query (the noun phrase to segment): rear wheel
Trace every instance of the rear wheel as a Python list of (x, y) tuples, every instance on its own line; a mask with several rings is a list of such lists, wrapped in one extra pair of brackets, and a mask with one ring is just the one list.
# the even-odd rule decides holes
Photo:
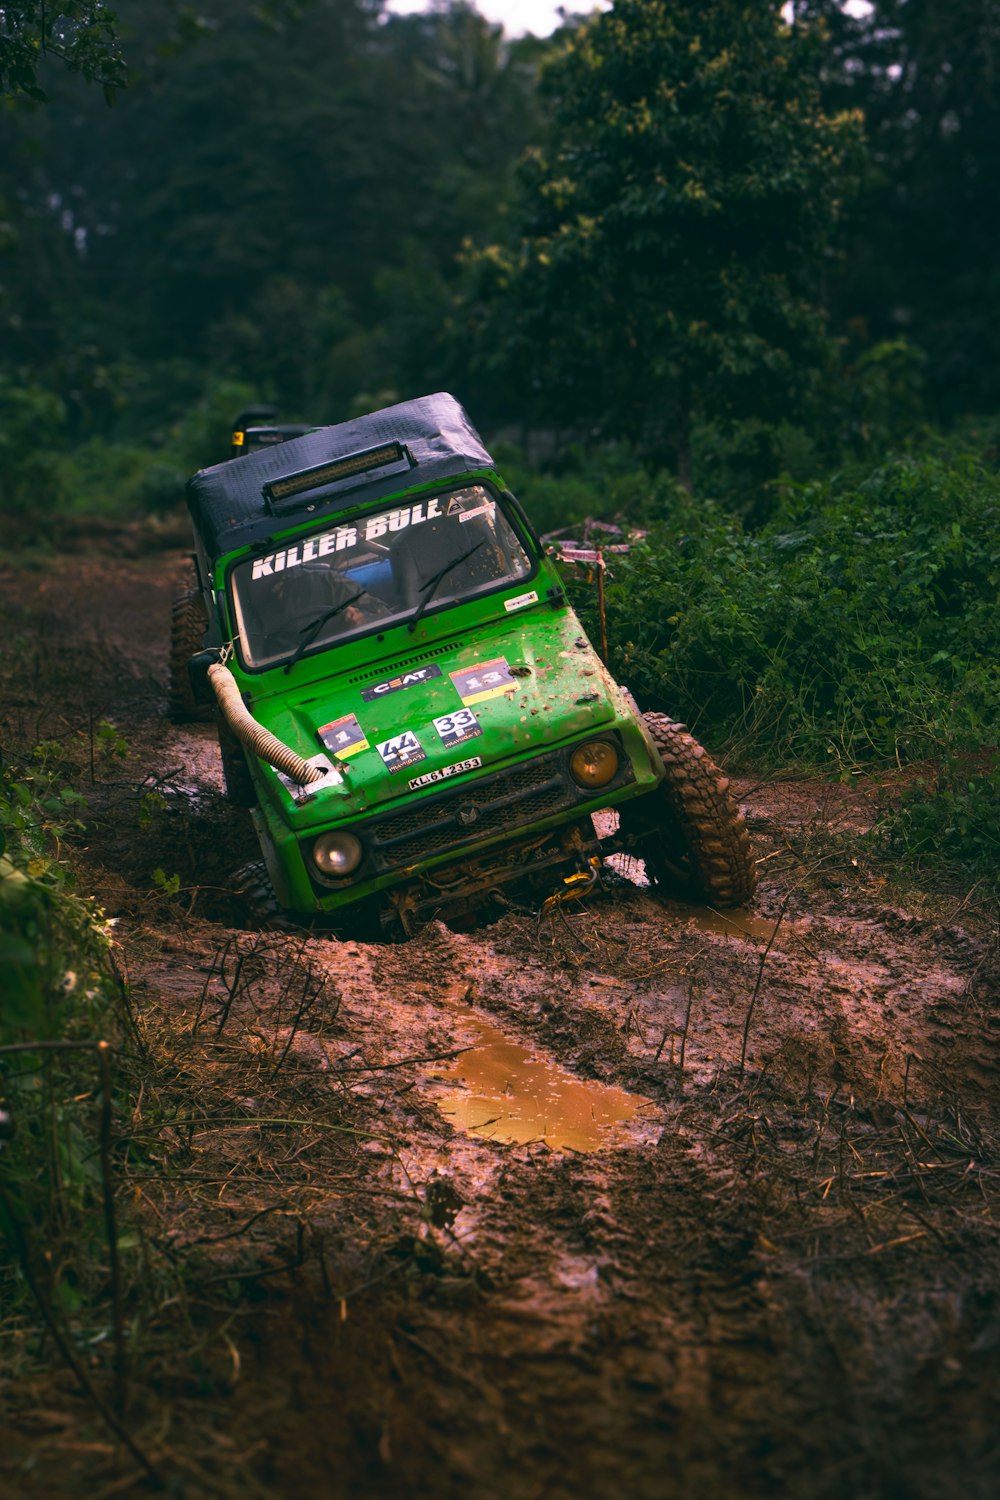
[(177, 594), (172, 605), (168, 684), (169, 717), (175, 722), (209, 719), (211, 711), (196, 702), (187, 667), (189, 659), (203, 647), (208, 624), (204, 601), (198, 590), (190, 587)]
[(636, 851), (644, 859), (650, 879), (670, 895), (727, 908), (739, 906), (749, 900), (756, 886), (756, 872), (745, 822), (729, 790), (729, 781), (700, 744), (680, 725), (661, 714), (649, 713), (643, 719), (658, 749), (667, 773), (657, 790), (622, 807), (621, 829), (636, 840)]

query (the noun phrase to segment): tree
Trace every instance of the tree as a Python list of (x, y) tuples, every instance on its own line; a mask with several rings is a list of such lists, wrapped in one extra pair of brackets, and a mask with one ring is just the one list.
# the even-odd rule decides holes
[(842, 0), (799, 0), (800, 14), (824, 16), (833, 42), (825, 78), (826, 97), (835, 108), (848, 103), (863, 108), (876, 172), (857, 207), (844, 279), (834, 290), (843, 315), (857, 319), (870, 338), (897, 339), (902, 333), (926, 354), (926, 384), (937, 414), (947, 418), (968, 411), (991, 412), (1000, 400), (1000, 370), (995, 355), (1000, 332), (1000, 286), (996, 250), (1000, 229), (1000, 183), (995, 160), (1000, 121), (1000, 98), (996, 62), (1000, 41), (1000, 0), (954, 0), (946, 7), (929, 0), (874, 0), (863, 15), (844, 14)]
[(23, 0), (19, 3), (0, 5), (0, 95), (26, 96), (42, 102), (47, 97), (39, 82), (39, 67), (48, 58), (101, 85), (110, 103), (115, 91), (126, 83), (126, 67), (120, 51), (116, 14), (99, 0), (65, 0), (47, 7), (43, 0)]
[(452, 357), (447, 337), (463, 238), (498, 235), (517, 157), (534, 133), (538, 41), (509, 42), (462, 0), (421, 15), (383, 17), (382, 0), (275, 0), (248, 8), (244, 0), (203, 0), (190, 30), (180, 26), (189, 9), (170, 0), (116, 0), (131, 82), (112, 111), (81, 77), (60, 76), (44, 109), (24, 100), (0, 110), (0, 373), (61, 392), (69, 442), (100, 432), (131, 440), (197, 403), (207, 382), (248, 381), (287, 416), (331, 420), (348, 414), (355, 401), (452, 386), (467, 393), (467, 359)]
[(554, 150), (534, 152), (525, 163), (514, 243), (489, 247), (472, 257), (487, 364), (500, 378), (520, 378), (521, 400), (536, 416), (588, 425), (603, 434), (629, 437), (654, 462), (673, 456), (682, 483), (690, 482), (690, 428), (694, 417), (779, 416), (792, 411), (828, 350), (820, 291), (843, 201), (854, 190), (863, 158), (860, 118), (852, 111), (828, 116), (820, 106), (818, 74), (822, 38), (814, 28), (784, 23), (779, 0), (617, 0), (614, 8), (573, 33), (545, 74), (543, 86), (553, 109)]

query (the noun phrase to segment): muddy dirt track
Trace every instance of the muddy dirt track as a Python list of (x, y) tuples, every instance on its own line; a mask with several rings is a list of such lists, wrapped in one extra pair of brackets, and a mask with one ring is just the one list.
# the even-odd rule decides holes
[[(255, 852), (251, 833), (222, 799), (210, 727), (175, 728), (164, 718), (167, 617), (185, 563), (179, 550), (68, 556), (4, 574), (4, 734), (8, 746), (56, 739), (91, 771), (92, 822), (78, 852), (82, 883), (113, 917), (149, 1064), (132, 1130), (150, 1130), (144, 1163), (122, 1169), (164, 1297), (130, 1377), (129, 1428), (175, 1494), (513, 1500), (595, 1497), (987, 1497), (1000, 1485), (1000, 1267), (996, 1215), (1000, 1015), (995, 916), (970, 892), (925, 893), (895, 887), (861, 842), (880, 795), (868, 784), (738, 780), (761, 872), (754, 909), (729, 921), (659, 900), (628, 877), (588, 905), (549, 917), (514, 911), (471, 933), (433, 925), (409, 944), (383, 945), (245, 930), (231, 873)], [(28, 1497), (143, 1493), (139, 1470), (119, 1453), (67, 1376), (33, 1366), (0, 1386), (0, 1493)], [(172, 896), (153, 883), (155, 869), (180, 879)], [(111, 719), (125, 745), (94, 736)]]

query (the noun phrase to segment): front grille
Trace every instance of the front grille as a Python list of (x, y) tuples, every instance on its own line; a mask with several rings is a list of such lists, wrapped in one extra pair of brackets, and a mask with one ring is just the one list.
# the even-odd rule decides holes
[(368, 823), (372, 856), (379, 871), (417, 862), (454, 847), (481, 841), (573, 807), (586, 795), (571, 781), (561, 753), (546, 755), (488, 777), (464, 782), (407, 810), (393, 813)]

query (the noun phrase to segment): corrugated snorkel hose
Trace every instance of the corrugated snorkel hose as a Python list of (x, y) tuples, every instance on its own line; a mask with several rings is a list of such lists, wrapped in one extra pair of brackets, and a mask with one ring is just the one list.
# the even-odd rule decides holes
[(256, 721), (244, 704), (236, 681), (229, 669), (219, 662), (208, 667), (207, 677), (213, 688), (224, 718), (239, 740), (258, 757), (290, 778), (299, 785), (309, 785), (323, 779), (326, 774), (324, 770), (309, 764)]

